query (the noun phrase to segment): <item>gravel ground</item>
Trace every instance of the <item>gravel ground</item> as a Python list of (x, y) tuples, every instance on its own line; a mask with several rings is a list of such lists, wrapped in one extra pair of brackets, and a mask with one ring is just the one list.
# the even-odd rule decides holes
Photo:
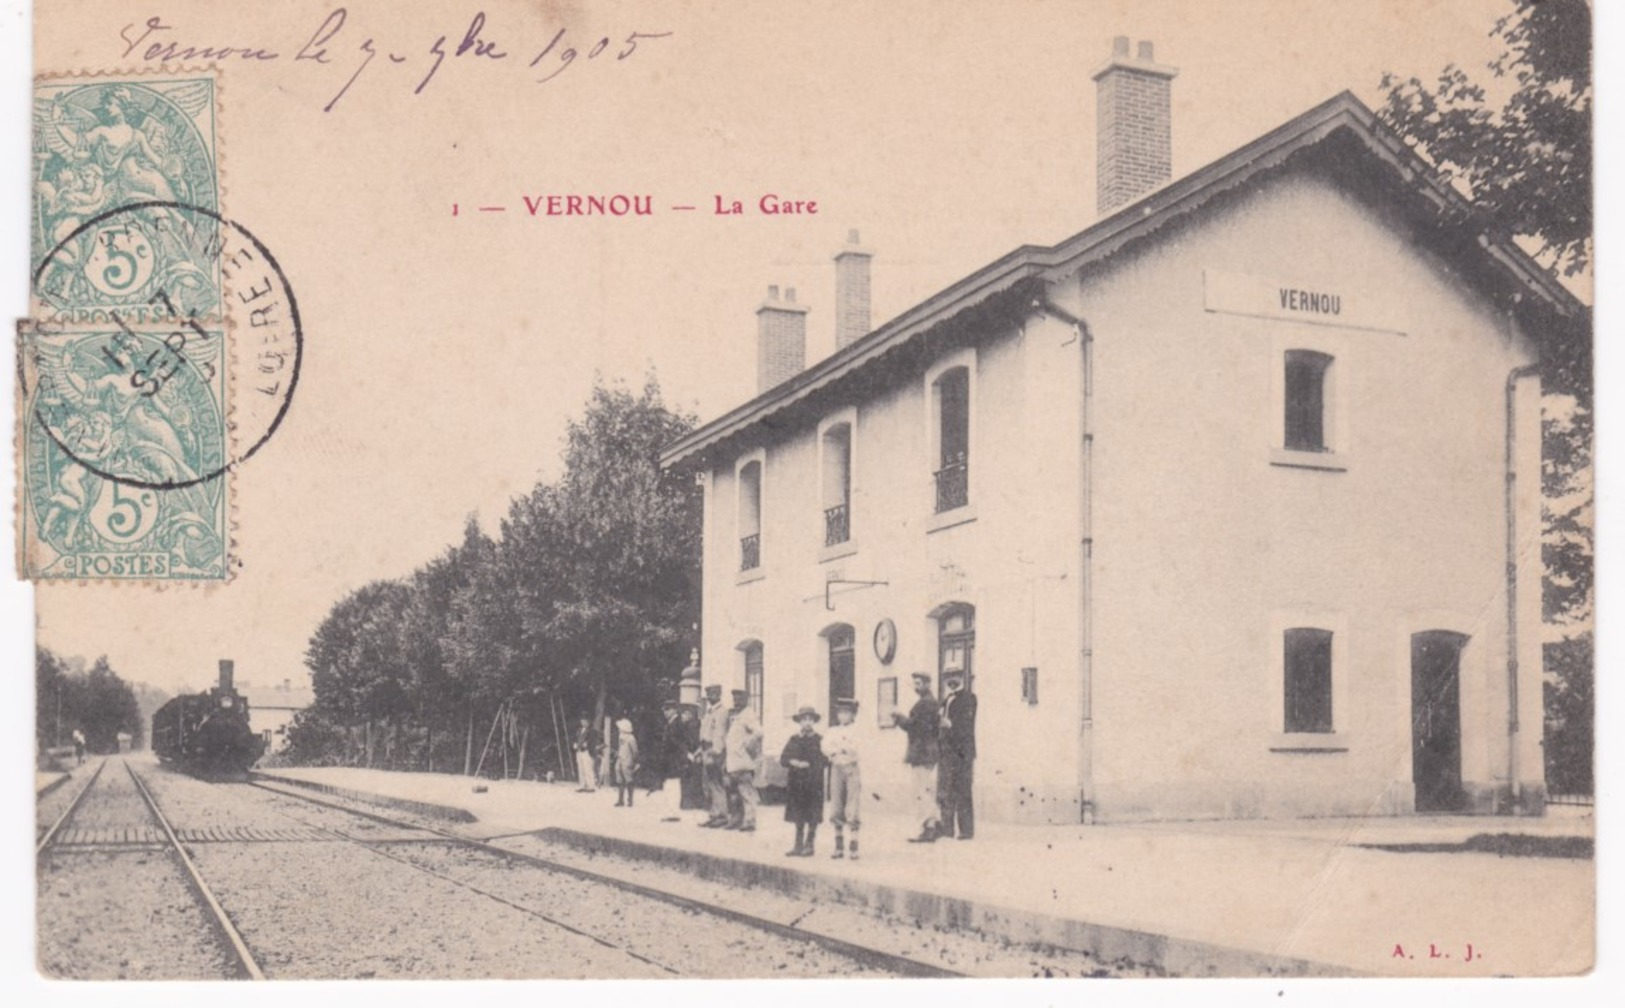
[[(102, 852), (50, 850), (39, 859), (37, 878), (37, 929), (39, 966), (47, 976), (76, 979), (218, 979), (231, 976), (231, 959), (219, 943), (207, 913), (196, 900), (173, 853), (166, 850)], [(151, 818), (123, 767), (116, 762), (106, 768), (73, 817), (76, 824), (109, 827), (147, 826)], [(77, 791), (78, 780), (63, 787)]]
[[(860, 908), (793, 897), (766, 890), (704, 880), (682, 872), (630, 858), (586, 853), (572, 847), (528, 836), (507, 838), (496, 845), (783, 923), (793, 924), (864, 946), (978, 977), (1129, 977), (1158, 975), (1127, 963), (1104, 963), (1084, 953), (1017, 945), (968, 932), (946, 931), (879, 917)], [(676, 958), (652, 957), (679, 967), (685, 975), (724, 978), (775, 976), (852, 976), (850, 963), (812, 973), (780, 971), (774, 963), (758, 970), (749, 965), (756, 959), (729, 954), (716, 937), (718, 926), (736, 926), (706, 915), (699, 923), (707, 937), (701, 943), (676, 942)], [(473, 883), (508, 895), (538, 887), (544, 900), (551, 891), (567, 891), (560, 884), (595, 885), (559, 876), (552, 882), (543, 869), (510, 869), (496, 856), (464, 848), (431, 856), (452, 859), (436, 861), (435, 868), (460, 879), (488, 878), (496, 881)], [(609, 914), (608, 925), (631, 942), (640, 938), (638, 930)], [(378, 809), (325, 795), (324, 800), (377, 813)], [(403, 855), (420, 850), (414, 844), (389, 848), (392, 854)], [(306, 817), (308, 810), (337, 814), (302, 802), (296, 815)], [(692, 919), (691, 915), (668, 904), (658, 904), (663, 910)], [(413, 822), (411, 815), (384, 809), (391, 818)], [(678, 919), (676, 929), (694, 926)]]
[(667, 975), (660, 969), (497, 902), (345, 842), (197, 845), (194, 858), (269, 978), (398, 978), (649, 977)]

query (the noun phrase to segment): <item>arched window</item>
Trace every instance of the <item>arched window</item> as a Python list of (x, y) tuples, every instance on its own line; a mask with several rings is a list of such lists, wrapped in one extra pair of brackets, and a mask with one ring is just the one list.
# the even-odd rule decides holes
[(940, 513), (962, 507), (969, 503), (970, 400), (969, 371), (967, 367), (953, 367), (939, 375), (932, 384), (933, 409), (937, 452), (935, 476), (936, 488), (936, 512)]
[(847, 542), (851, 537), (851, 454), (852, 429), (849, 423), (842, 422), (830, 426), (824, 430), (822, 437), (822, 498), (824, 518), (824, 545), (828, 547)]
[(937, 616), (939, 647), (939, 670), (938, 689), (940, 694), (943, 688), (942, 679), (950, 672), (961, 672), (964, 677), (964, 689), (969, 691), (973, 688), (975, 632), (975, 608), (967, 604), (953, 604), (940, 611)]
[(851, 625), (839, 624), (824, 632), (828, 647), (828, 705), (824, 714), (832, 721), (836, 701), (843, 699), (856, 699), (855, 667), (855, 631)]
[(764, 648), (762, 642), (753, 640), (741, 644), (739, 649), (742, 653), (744, 668), (744, 687), (749, 695), (749, 705), (759, 720), (763, 717), (765, 687)]
[(1285, 353), (1285, 402), (1284, 447), (1291, 450), (1324, 452), (1330, 450), (1327, 419), (1328, 379), (1334, 358), (1318, 351), (1295, 349)]
[(740, 571), (748, 571), (761, 567), (761, 500), (762, 466), (760, 460), (753, 460), (740, 467), (738, 475), (738, 529), (740, 540)]

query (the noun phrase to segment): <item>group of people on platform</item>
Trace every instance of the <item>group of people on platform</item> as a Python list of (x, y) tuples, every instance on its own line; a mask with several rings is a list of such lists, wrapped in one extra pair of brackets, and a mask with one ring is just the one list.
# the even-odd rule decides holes
[[(616, 721), (613, 746), (602, 746), (589, 718), (582, 717), (572, 741), (581, 791), (593, 791), (600, 779), (617, 786), (617, 807), (631, 807), (640, 777), (652, 795), (673, 777), (680, 781), (680, 809), (705, 809), (704, 828), (755, 832), (760, 796), (756, 781), (763, 748), (763, 730), (746, 690), (732, 690), (731, 704), (723, 705), (721, 685), (706, 686), (703, 710), (673, 701), (663, 704), (663, 725), (647, 766), (631, 720)], [(974, 836), (973, 772), (976, 753), (976, 698), (965, 686), (964, 674), (951, 670), (944, 675), (945, 697), (937, 701), (929, 674), (915, 673), (912, 678), (916, 699), (908, 712), (892, 712), (892, 721), (907, 736), (903, 760), (909, 766), (911, 802), (921, 830), (909, 842), (926, 844), (947, 836), (967, 840)], [(778, 760), (788, 773), (784, 819), (795, 826), (794, 844), (786, 856), (813, 857), (818, 829), (825, 816), (826, 797), (835, 837), (834, 858), (858, 858), (862, 799), (860, 738), (854, 724), (859, 704), (854, 698), (835, 699), (831, 725), (820, 735), (821, 714), (811, 706), (802, 706), (794, 717), (799, 729), (786, 742)]]

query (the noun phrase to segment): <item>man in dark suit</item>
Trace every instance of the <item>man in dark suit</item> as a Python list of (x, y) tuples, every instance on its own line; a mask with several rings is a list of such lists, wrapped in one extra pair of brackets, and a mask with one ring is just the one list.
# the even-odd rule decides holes
[(968, 840), (974, 836), (973, 774), (976, 751), (975, 732), (977, 705), (976, 696), (964, 688), (963, 673), (951, 670), (944, 678), (946, 693), (941, 709), (937, 796), (941, 812), (939, 829), (943, 836), (954, 836), (957, 827), (958, 840)]
[(915, 672), (912, 677), (918, 699), (907, 715), (897, 711), (891, 712), (894, 724), (904, 729), (907, 736), (905, 761), (909, 766), (910, 788), (913, 795), (914, 814), (922, 821), (921, 835), (909, 839), (911, 843), (933, 843), (942, 831), (939, 819), (940, 804), (936, 792), (940, 726), (940, 709), (926, 672)]

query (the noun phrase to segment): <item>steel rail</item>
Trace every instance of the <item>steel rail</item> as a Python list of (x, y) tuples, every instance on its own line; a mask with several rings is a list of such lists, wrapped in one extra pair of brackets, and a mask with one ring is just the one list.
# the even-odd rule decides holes
[(95, 784), (106, 764), (106, 757), (96, 767), (91, 776), (84, 786), (75, 796), (64, 811), (39, 839), (36, 846), (36, 856), (41, 855), (55, 839), (60, 831)]
[[(308, 795), (276, 787), (251, 779), (250, 784), (274, 794), (337, 810), (384, 824), (427, 832), (453, 842), (501, 857), (586, 881), (601, 883), (640, 896), (720, 918), (789, 939), (813, 944), (866, 965), (914, 978), (954, 978), (966, 975), (948, 969), (748, 914), (715, 904), (503, 847), (433, 826), (408, 822), (369, 811), (359, 810)], [(363, 841), (346, 837), (385, 856), (394, 857)]]
[[(350, 842), (374, 854), (402, 864), (430, 876), (450, 883), (542, 920), (555, 926), (674, 975), (681, 975), (678, 970), (602, 937), (576, 927), (533, 908), (525, 906), (474, 885), (386, 851), (381, 846), (318, 824), (303, 823), (308, 827), (329, 835), (339, 840)], [(398, 826), (407, 825), (312, 799), (314, 803), (353, 813), (361, 817)], [(257, 785), (270, 792), (294, 798), (304, 797), (261, 785)], [(296, 818), (281, 810), (276, 810), (291, 818)], [(408, 828), (423, 830), (422, 827), (409, 826)]]
[(194, 892), (209, 910), (217, 930), (230, 946), (236, 960), (235, 969), (241, 979), (266, 980), (265, 976), (253, 957), (244, 940), (207, 884), (149, 790), (126, 759), (124, 765), (141, 796), (185, 869)]

